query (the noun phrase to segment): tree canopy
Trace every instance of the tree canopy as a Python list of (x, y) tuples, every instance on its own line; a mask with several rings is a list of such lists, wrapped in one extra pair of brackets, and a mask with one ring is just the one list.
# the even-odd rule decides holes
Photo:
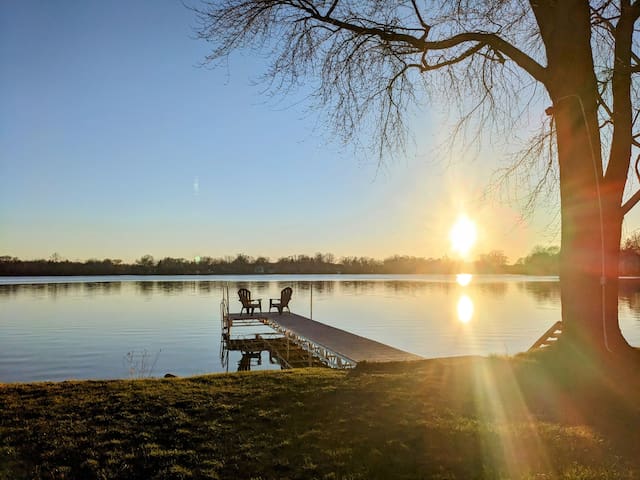
[[(621, 122), (625, 102), (637, 109), (637, 89), (625, 96), (624, 76), (631, 83), (631, 73), (640, 67), (632, 45), (621, 48), (620, 43), (629, 43), (640, 6), (627, 2), (553, 2), (497, 1), (493, 0), (437, 2), (426, 0), (402, 0), (391, 2), (375, 0), (302, 1), (288, 0), (224, 0), (204, 3), (197, 11), (199, 37), (211, 43), (213, 48), (206, 61), (212, 63), (223, 60), (238, 49), (255, 49), (265, 53), (272, 62), (262, 77), (272, 93), (287, 93), (304, 83), (313, 89), (312, 103), (326, 111), (329, 125), (347, 142), (364, 131), (363, 143), (376, 146), (380, 156), (404, 147), (407, 133), (405, 115), (417, 105), (428, 105), (430, 109), (438, 102), (456, 106), (460, 119), (471, 121), (483, 131), (490, 127), (499, 135), (506, 134), (512, 139), (517, 126), (532, 127), (527, 108), (533, 101), (538, 115), (552, 102), (552, 91), (562, 92), (561, 72), (548, 63), (565, 62), (569, 68), (575, 63), (578, 48), (566, 48), (572, 40), (571, 31), (562, 31), (560, 21), (553, 21), (555, 16), (565, 16), (564, 21), (587, 22), (591, 80), (596, 86), (598, 114), (605, 144), (611, 144), (615, 120)], [(541, 128), (523, 152), (522, 162), (548, 152), (550, 133)], [(614, 75), (616, 55), (626, 65), (627, 75)], [(543, 155), (543, 174), (552, 173), (555, 163)]]
[[(405, 113), (415, 106), (436, 101), (456, 106), (462, 123), (512, 139), (518, 126), (532, 127), (526, 110), (530, 105), (549, 115), (549, 129), (541, 129), (514, 165), (527, 165), (525, 179), (531, 170), (531, 158), (542, 160), (540, 174), (531, 187), (534, 196), (551, 176), (559, 179), (561, 210), (561, 252), (560, 265), (565, 339), (611, 352), (627, 348), (617, 323), (618, 263), (623, 217), (640, 199), (640, 191), (632, 192), (634, 175), (640, 178), (638, 162), (631, 162), (638, 149), (638, 74), (640, 70), (636, 24), (640, 15), (640, 1), (524, 0), (500, 0), (438, 2), (427, 0), (224, 0), (204, 3), (197, 9), (198, 35), (212, 44), (209, 63), (224, 59), (238, 49), (254, 48), (266, 51), (271, 64), (264, 76), (273, 91), (285, 94), (305, 81), (313, 88), (312, 101), (326, 111), (329, 124), (347, 142), (364, 132), (382, 159), (386, 153), (404, 148), (407, 130)], [(538, 126), (548, 126), (540, 113)]]

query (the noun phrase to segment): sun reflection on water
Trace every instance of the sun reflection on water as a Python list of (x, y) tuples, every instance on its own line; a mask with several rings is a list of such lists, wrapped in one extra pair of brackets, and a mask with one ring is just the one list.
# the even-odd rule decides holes
[(465, 286), (469, 285), (472, 279), (472, 274), (468, 273), (461, 273), (456, 275), (456, 279), (457, 283), (461, 286)]
[(458, 320), (464, 324), (468, 323), (472, 319), (474, 311), (474, 307), (473, 302), (468, 295), (462, 295), (459, 299), (457, 305), (457, 312)]

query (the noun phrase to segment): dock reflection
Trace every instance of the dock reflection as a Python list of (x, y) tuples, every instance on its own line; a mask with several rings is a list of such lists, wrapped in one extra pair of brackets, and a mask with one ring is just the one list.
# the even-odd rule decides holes
[(240, 358), (237, 362), (237, 371), (250, 371), (253, 367), (263, 366), (263, 353), (267, 356), (269, 364), (276, 368), (285, 369), (311, 367), (327, 367), (320, 360), (294, 343), (289, 338), (274, 331), (269, 332), (255, 333), (243, 332), (232, 335), (223, 332), (221, 339), (220, 358), (223, 366), (228, 373), (231, 364), (235, 362), (230, 360), (231, 352), (240, 352)]

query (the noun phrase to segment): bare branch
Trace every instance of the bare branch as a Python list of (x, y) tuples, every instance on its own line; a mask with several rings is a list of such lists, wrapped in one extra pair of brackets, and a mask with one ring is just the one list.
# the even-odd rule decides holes
[(374, 35), (387, 42), (401, 43), (414, 48), (416, 52), (451, 49), (461, 44), (471, 42), (489, 46), (510, 58), (515, 62), (535, 79), (544, 83), (546, 78), (545, 71), (542, 66), (522, 51), (496, 34), (480, 32), (467, 32), (437, 41), (426, 41), (408, 34), (399, 32), (396, 26), (387, 25), (382, 28), (361, 25), (331, 17), (322, 15), (314, 8), (303, 6), (299, 7), (307, 12), (311, 17), (321, 22), (326, 22), (340, 28), (362, 35)]
[(631, 76), (630, 72), (632, 47), (633, 27), (638, 7), (627, 7), (623, 1), (619, 20), (615, 26), (614, 37), (615, 42), (614, 53), (614, 64), (612, 80), (612, 92), (613, 100), (612, 119), (614, 126), (606, 178), (616, 182), (624, 182), (628, 172), (631, 152), (632, 130), (632, 106), (630, 94), (631, 86)]
[(337, 6), (339, 1), (340, 0), (334, 0), (330, 7), (325, 15), (326, 17), (330, 17)]
[(470, 32), (456, 35), (440, 41), (424, 42), (424, 48), (427, 50), (442, 50), (454, 47), (464, 43), (473, 42), (477, 42), (483, 45), (487, 45), (511, 58), (519, 66), (534, 78), (542, 83), (546, 82), (546, 73), (544, 68), (529, 56), (496, 34), (492, 34), (476, 32)]
[(640, 190), (636, 191), (621, 207), (621, 211), (623, 217), (640, 201)]
[[(546, 98), (550, 79), (545, 48), (535, 14), (526, 2), (499, 1), (477, 2), (442, 2), (361, 0), (212, 0), (205, 12), (201, 12), (199, 36), (213, 43), (214, 48), (207, 61), (222, 59), (241, 48), (255, 48), (265, 52), (273, 61), (263, 78), (270, 94), (288, 93), (304, 84), (315, 107), (327, 110), (325, 125), (345, 143), (365, 138), (382, 160), (382, 154), (403, 150), (406, 135), (405, 120), (415, 107), (434, 99), (445, 98), (446, 111), (456, 109), (460, 124), (478, 134), (488, 126), (501, 139), (508, 138), (513, 142), (512, 125), (518, 122), (527, 129), (539, 118), (539, 113), (526, 120), (526, 101), (522, 100), (520, 90), (535, 94), (533, 111), (540, 112), (539, 98)], [(592, 125), (603, 132), (602, 151), (606, 156), (612, 144), (620, 145), (620, 128), (615, 120), (620, 96), (612, 87), (615, 71), (613, 49), (616, 31), (621, 29), (619, 3), (612, 0), (591, 2), (592, 42), (598, 88), (593, 97), (596, 116)], [(632, 51), (627, 71), (640, 71), (640, 60)], [(552, 177), (547, 168), (537, 170), (543, 182)], [(526, 157), (530, 162), (541, 149), (534, 148)], [(540, 191), (537, 181), (532, 180), (533, 192)], [(619, 163), (609, 156), (608, 167)], [(627, 4), (628, 18), (636, 14)], [(551, 157), (544, 154), (546, 168)], [(544, 137), (547, 147), (552, 137)]]
[(478, 43), (454, 58), (438, 63), (429, 65), (425, 56), (422, 57), (422, 64), (420, 70), (423, 72), (435, 70), (450, 66), (463, 61), (473, 55), (479, 52), (485, 45)]
[(424, 31), (423, 39), (427, 37), (429, 32), (431, 28), (424, 20), (417, 5), (415, 0), (411, 0), (412, 5), (415, 13)]

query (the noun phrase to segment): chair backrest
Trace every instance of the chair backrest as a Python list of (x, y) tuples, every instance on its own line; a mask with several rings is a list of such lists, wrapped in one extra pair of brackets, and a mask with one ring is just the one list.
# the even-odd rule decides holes
[(288, 304), (291, 298), (292, 294), (292, 288), (290, 287), (285, 287), (281, 292), (281, 294), (280, 303), (282, 307), (288, 306)]
[(250, 306), (251, 300), (251, 293), (248, 289), (244, 288), (242, 288), (238, 290), (239, 299), (243, 306), (245, 307)]

